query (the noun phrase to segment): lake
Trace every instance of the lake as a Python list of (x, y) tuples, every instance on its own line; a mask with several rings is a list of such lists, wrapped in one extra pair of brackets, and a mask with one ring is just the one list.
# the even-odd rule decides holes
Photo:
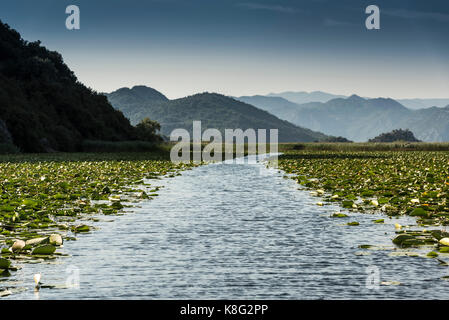
[[(201, 166), (173, 178), (149, 181), (153, 185), (163, 186), (154, 200), (145, 200), (121, 216), (97, 216), (101, 220), (93, 224), (100, 229), (77, 236), (77, 241), (66, 241), (61, 251), (70, 255), (39, 264), (20, 264), (23, 268), (4, 280), (28, 289), (5, 298), (10, 299), (398, 299), (417, 298), (422, 299), (449, 298), (449, 283), (440, 278), (449, 274), (448, 268), (439, 264), (437, 260), (422, 257), (388, 256), (392, 252), (403, 252), (394, 248), (391, 240), (395, 235), (394, 223), (405, 225), (415, 223), (413, 218), (390, 219), (382, 214), (350, 213), (350, 219), (331, 218), (332, 213), (342, 210), (333, 205), (317, 206), (318, 198), (311, 195), (283, 173), (273, 168), (268, 169), (262, 161), (242, 164), (222, 163)], [(63, 284), (74, 269), (79, 273), (79, 288), (61, 289), (41, 289), (38, 293), (34, 292), (33, 274), (41, 272), (43, 284)], [(365, 244), (381, 246), (376, 249), (360, 249)], [(373, 224), (374, 219), (385, 218), (385, 224)], [(346, 226), (349, 221), (358, 221), (360, 226)], [(249, 156), (246, 160), (256, 160), (257, 156)], [(257, 160), (263, 160), (267, 155), (261, 155)]]

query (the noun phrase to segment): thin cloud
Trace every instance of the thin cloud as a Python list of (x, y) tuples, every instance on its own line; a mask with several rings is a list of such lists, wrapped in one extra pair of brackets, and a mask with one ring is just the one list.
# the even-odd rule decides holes
[(398, 9), (396, 10), (385, 10), (383, 13), (391, 16), (408, 19), (422, 19), (438, 21), (443, 22), (449, 22), (449, 14), (445, 13), (430, 12), (426, 12), (414, 11), (402, 9)]
[(252, 10), (263, 10), (279, 12), (284, 13), (293, 13), (298, 12), (298, 10), (294, 8), (285, 6), (277, 5), (271, 5), (256, 3), (252, 3), (246, 2), (244, 3), (238, 3), (237, 6), (246, 8)]
[(341, 21), (327, 18), (325, 20), (324, 18), (323, 24), (328, 27), (336, 27), (349, 26), (353, 26), (356, 24), (345, 21)]

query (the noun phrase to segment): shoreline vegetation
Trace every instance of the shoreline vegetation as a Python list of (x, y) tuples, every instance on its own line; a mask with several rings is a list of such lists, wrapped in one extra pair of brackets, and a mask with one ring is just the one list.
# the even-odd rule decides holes
[[(7, 277), (17, 270), (15, 264), (30, 263), (37, 263), (63, 255), (58, 249), (66, 241), (76, 240), (76, 235), (94, 230), (97, 215), (114, 215), (120, 213), (127, 207), (133, 207), (133, 203), (156, 197), (159, 187), (152, 185), (152, 180), (179, 175), (181, 170), (188, 170), (197, 165), (190, 163), (172, 163), (165, 152), (141, 152), (137, 153), (61, 153), (0, 155), (0, 187), (2, 191), (0, 201), (0, 277)], [(0, 294), (7, 289), (0, 287)]]
[(325, 142), (303, 143), (281, 143), (279, 146), (279, 152), (306, 150), (304, 151), (354, 151), (352, 152), (361, 151), (374, 151), (372, 152), (381, 151), (449, 151), (449, 142), (415, 142), (397, 141), (395, 142), (373, 142), (341, 143)]
[[(126, 208), (132, 209), (135, 204), (158, 196), (159, 187), (151, 185), (152, 179), (170, 178), (179, 175), (181, 171), (188, 170), (204, 163), (174, 163), (170, 161), (171, 143), (123, 142), (88, 141), (84, 143), (91, 152), (66, 153), (62, 152), (42, 153), (20, 153), (0, 154), (0, 187), (2, 191), (0, 201), (0, 277), (10, 277), (19, 269), (18, 264), (37, 263), (67, 255), (59, 250), (65, 241), (74, 241), (78, 235), (93, 231), (99, 215), (111, 216), (123, 213)], [(25, 288), (2, 286), (0, 281), (0, 297), (19, 292)], [(248, 154), (248, 147), (244, 146), (244, 155)], [(232, 157), (238, 156), (235, 147)], [(193, 143), (189, 149), (193, 153)]]
[[(279, 160), (279, 168), (300, 184), (310, 191), (311, 195), (323, 200), (316, 204), (321, 206), (327, 203), (336, 203), (349, 214), (337, 212), (331, 217), (350, 219), (350, 213), (355, 211), (365, 213), (383, 212), (387, 217), (411, 216), (416, 218), (416, 226), (407, 226), (395, 225), (397, 236), (391, 241), (399, 248), (419, 248), (429, 250), (427, 256), (433, 258), (449, 253), (449, 233), (445, 230), (449, 223), (449, 143), (399, 143), (369, 144), (293, 144), (285, 145), (281, 148), (284, 153)], [(377, 244), (361, 245), (361, 248), (366, 249)], [(374, 223), (384, 223), (382, 218), (372, 222)]]
[[(57, 249), (66, 241), (76, 240), (77, 235), (94, 230), (98, 215), (117, 215), (142, 200), (156, 198), (159, 188), (151, 185), (151, 180), (180, 175), (180, 171), (190, 169), (204, 163), (174, 163), (170, 161), (170, 151), (174, 143), (149, 143), (86, 141), (85, 146), (95, 152), (61, 153), (19, 153), (0, 155), (0, 186), (2, 191), (0, 201), (0, 276), (7, 277), (13, 274), (18, 264), (42, 262), (66, 254)], [(434, 258), (449, 252), (449, 235), (443, 228), (449, 224), (449, 143), (417, 143), (398, 142), (390, 143), (280, 143), (276, 152), (284, 153), (279, 157), (279, 168), (309, 190), (313, 196), (321, 197), (324, 203), (338, 203), (346, 211), (370, 212), (381, 211), (388, 217), (407, 215), (417, 218), (417, 229), (397, 226), (397, 235), (392, 242), (401, 248), (428, 246), (429, 256)], [(346, 213), (336, 213), (333, 217), (350, 219)], [(245, 143), (243, 155), (248, 155), (252, 149)], [(354, 227), (364, 227), (357, 222), (348, 220), (348, 224)], [(239, 156), (235, 144), (233, 157)], [(265, 152), (270, 152), (270, 147), (267, 143)], [(226, 146), (222, 144), (224, 160)], [(209, 143), (203, 142), (201, 150)], [(362, 245), (366, 249), (372, 245)], [(6, 289), (0, 287), (0, 293)]]

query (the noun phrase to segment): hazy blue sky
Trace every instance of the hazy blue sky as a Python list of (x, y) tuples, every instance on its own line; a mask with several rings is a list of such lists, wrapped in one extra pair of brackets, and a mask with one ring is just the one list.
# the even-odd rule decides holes
[[(396, 98), (433, 97), (449, 97), (449, 0), (412, 1), (408, 0), (311, 0), (307, 1), (229, 0), (74, 0), (0, 0), (0, 19), (19, 31), (26, 40), (41, 40), (44, 45), (63, 54), (65, 61), (83, 83), (99, 91), (111, 91), (120, 87), (141, 84), (151, 86), (172, 98), (205, 91), (236, 95), (266, 94), (271, 92), (320, 90), (341, 94), (357, 94), (365, 96), (387, 96)], [(65, 7), (70, 4), (79, 5), (81, 12), (81, 30), (70, 31), (65, 28)], [(377, 4), (381, 10), (381, 30), (366, 30), (364, 9), (371, 4)]]

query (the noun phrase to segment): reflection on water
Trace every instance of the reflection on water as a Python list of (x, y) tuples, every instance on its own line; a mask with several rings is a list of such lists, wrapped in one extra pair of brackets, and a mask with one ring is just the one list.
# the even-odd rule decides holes
[[(394, 235), (394, 222), (406, 224), (413, 220), (392, 220), (385, 218), (385, 225), (372, 223), (379, 215), (351, 213), (350, 220), (329, 218), (339, 208), (331, 206), (319, 207), (307, 191), (299, 190), (295, 182), (274, 169), (266, 169), (263, 164), (212, 164), (184, 172), (177, 177), (156, 182), (165, 186), (154, 200), (142, 202), (141, 207), (124, 215), (104, 218), (96, 224), (101, 229), (88, 234), (79, 235), (77, 241), (66, 242), (63, 250), (72, 256), (41, 264), (24, 264), (24, 268), (16, 273), (15, 281), (29, 290), (9, 296), (13, 299), (35, 299), (33, 274), (42, 273), (42, 283), (65, 284), (69, 275), (68, 270), (79, 270), (79, 289), (41, 289), (38, 294), (40, 299), (115, 299), (119, 298), (140, 299), (284, 299), (441, 298), (449, 298), (448, 282), (439, 279), (447, 274), (447, 267), (442, 266), (434, 259), (415, 257), (387, 256), (392, 251), (359, 249), (360, 244), (376, 244), (392, 248), (391, 239)], [(399, 281), (402, 285), (380, 286), (369, 286), (373, 268), (378, 270), (381, 282)], [(361, 226), (344, 226), (348, 221), (359, 221)]]

